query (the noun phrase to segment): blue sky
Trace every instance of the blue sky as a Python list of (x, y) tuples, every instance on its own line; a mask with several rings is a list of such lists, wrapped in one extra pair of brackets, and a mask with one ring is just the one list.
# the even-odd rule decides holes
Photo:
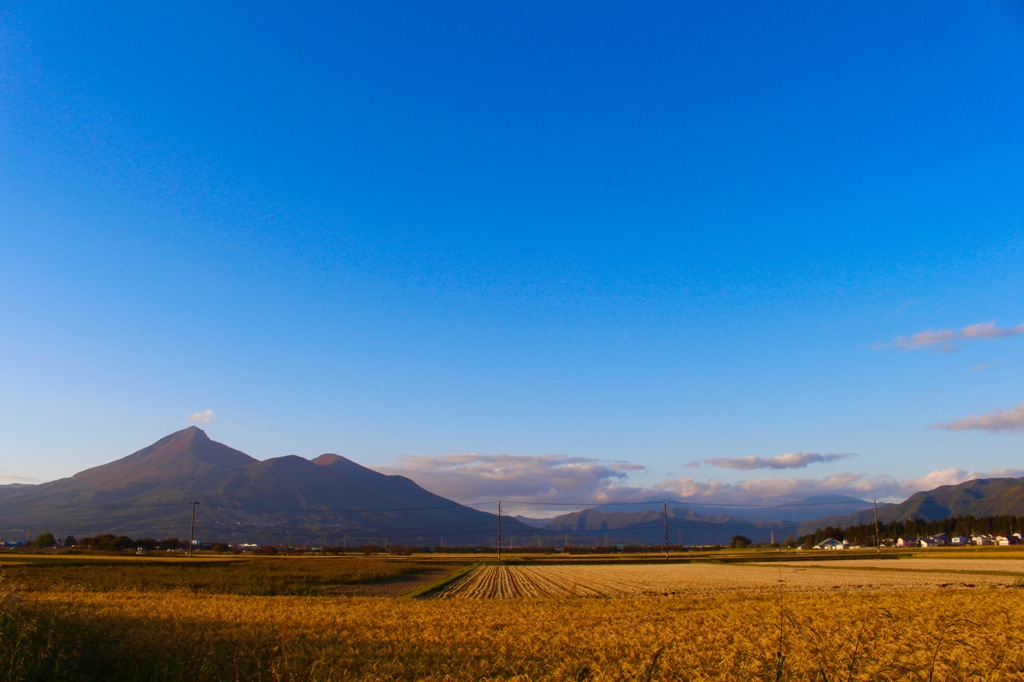
[(257, 458), (337, 452), (373, 468), (408, 474), (434, 491), (468, 502), (499, 497), (538, 501), (599, 501), (676, 494), (726, 501), (833, 491), (887, 499), (975, 475), (1022, 474), (1024, 326), (1024, 11), (1012, 3), (429, 3), (235, 3), (168, 6), (13, 2), (0, 7), (0, 430), (0, 483), (52, 480), (121, 457), (191, 423)]

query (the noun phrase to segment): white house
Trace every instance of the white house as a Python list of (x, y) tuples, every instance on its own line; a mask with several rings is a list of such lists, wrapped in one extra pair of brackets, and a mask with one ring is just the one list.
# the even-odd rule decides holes
[(920, 544), (923, 547), (932, 547), (945, 546), (950, 544), (948, 535), (944, 533), (940, 533), (933, 536), (921, 539)]
[(814, 548), (817, 549), (826, 549), (833, 550), (840, 549), (845, 549), (846, 543), (833, 538), (829, 538), (817, 544)]

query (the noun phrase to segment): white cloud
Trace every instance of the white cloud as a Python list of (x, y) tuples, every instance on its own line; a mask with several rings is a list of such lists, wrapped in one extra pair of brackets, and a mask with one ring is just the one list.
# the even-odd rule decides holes
[(914, 350), (927, 349), (943, 351), (955, 350), (957, 341), (970, 340), (989, 340), (1016, 336), (1024, 334), (1024, 323), (1013, 327), (998, 327), (995, 321), (970, 325), (958, 330), (936, 330), (930, 329), (905, 337), (897, 337), (892, 341), (884, 346), (899, 348), (905, 350)]
[(188, 416), (188, 420), (193, 423), (210, 424), (216, 420), (216, 416), (213, 411), (208, 409), (208, 410), (193, 413)]
[(797, 452), (791, 452), (764, 458), (754, 455), (736, 458), (710, 458), (704, 460), (707, 464), (718, 467), (741, 470), (770, 469), (791, 469), (802, 468), (815, 463), (825, 463), (856, 456), (852, 453), (828, 454)]
[(953, 430), (1019, 431), (1024, 429), (1024, 401), (1016, 407), (1009, 410), (998, 410), (989, 414), (973, 415), (952, 422), (935, 424), (930, 428)]
[(38, 483), (39, 479), (27, 477), (15, 474), (4, 473), (0, 472), (0, 485), (14, 483), (22, 483), (26, 484), (33, 483)]

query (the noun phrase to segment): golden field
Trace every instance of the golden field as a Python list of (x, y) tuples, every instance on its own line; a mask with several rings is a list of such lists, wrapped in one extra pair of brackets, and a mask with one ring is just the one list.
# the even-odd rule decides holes
[[(795, 564), (644, 564), (481, 567), (467, 576), (505, 573), (521, 583), (538, 568), (549, 585), (612, 585), (597, 597), (442, 598), (459, 580), (424, 599), (339, 596), (329, 579), (333, 571), (351, 577), (364, 559), (299, 559), (235, 562), (231, 580), (173, 584), (173, 572), (194, 570), (194, 566), (157, 567), (145, 561), (97, 567), (94, 571), (153, 573), (149, 583), (139, 575), (128, 589), (89, 576), (87, 569), (55, 562), (33, 573), (1, 561), (3, 605), (0, 615), (0, 679), (223, 680), (544, 680), (900, 680), (1024, 680), (1024, 592), (1014, 563), (956, 564), (951, 573), (916, 570), (915, 558), (865, 564), (857, 585), (845, 582), (859, 561), (825, 562), (826, 567)], [(288, 575), (282, 596), (251, 596), (230, 583), (248, 576)], [(612, 588), (653, 579), (669, 575), (678, 587), (666, 593), (619, 592)], [(415, 570), (437, 571), (438, 566), (423, 561)], [(299, 587), (307, 579), (319, 589)], [(368, 581), (401, 579), (400, 574)], [(876, 576), (898, 576), (894, 583)], [(44, 581), (37, 574), (53, 571)]]

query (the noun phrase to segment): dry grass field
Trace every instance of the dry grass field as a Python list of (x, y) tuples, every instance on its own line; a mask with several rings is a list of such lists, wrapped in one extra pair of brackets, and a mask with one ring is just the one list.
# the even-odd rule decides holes
[[(49, 582), (32, 584), (32, 574), (0, 561), (0, 680), (551, 680), (1024, 680), (1024, 590), (1012, 571), (992, 575), (987, 566), (954, 564), (950, 574), (899, 568), (911, 558), (852, 567), (857, 561), (825, 566), (725, 564), (482, 566), (425, 599), (341, 596), (329, 579), (333, 570), (351, 582), (363, 559), (294, 559), (239, 562), (220, 580), (204, 579), (192, 585), (172, 585), (170, 577), (196, 567), (138, 563), (114, 567), (134, 580), (128, 588), (91, 576), (81, 565), (49, 565)], [(279, 576), (276, 585), (292, 585), (285, 595), (250, 594), (239, 586), (249, 578), (266, 581), (269, 574)], [(367, 585), (403, 578), (401, 574), (365, 579)], [(425, 562), (415, 570), (437, 571), (439, 566)]]

